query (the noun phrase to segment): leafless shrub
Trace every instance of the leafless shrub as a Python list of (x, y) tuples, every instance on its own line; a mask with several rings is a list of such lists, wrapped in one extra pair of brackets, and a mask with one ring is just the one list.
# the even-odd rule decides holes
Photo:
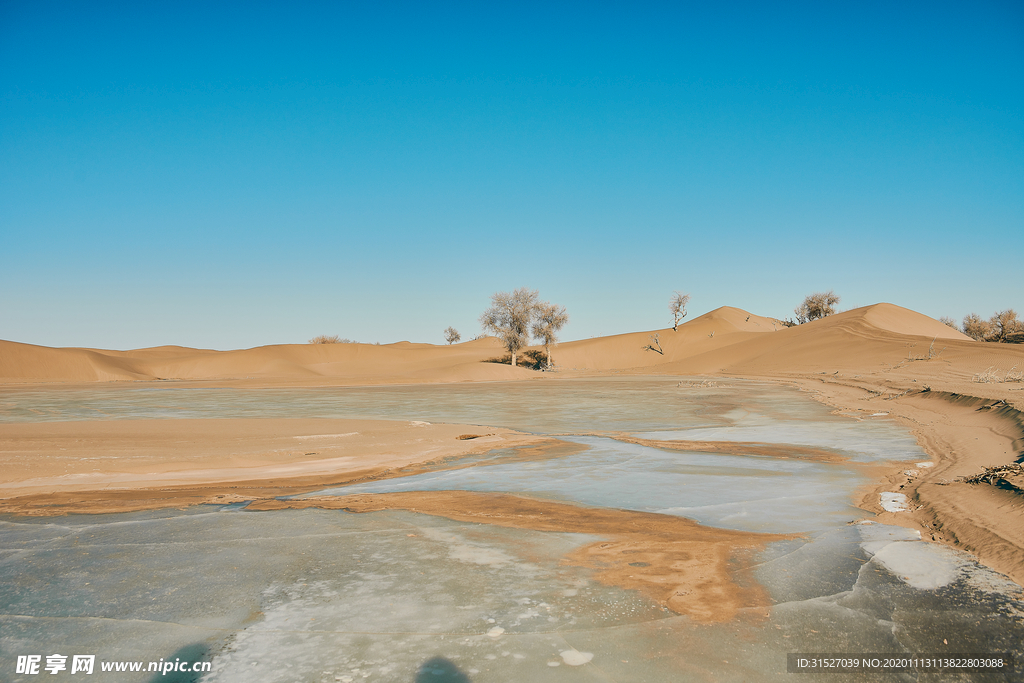
[(1006, 342), (1009, 336), (1024, 330), (1024, 322), (1018, 319), (1017, 313), (1012, 309), (1006, 309), (995, 314), (989, 321), (989, 325), (992, 330), (990, 337), (991, 341)]
[(336, 335), (319, 335), (309, 340), (308, 343), (313, 344), (332, 344), (355, 343), (353, 340), (342, 338)]
[(988, 321), (983, 320), (980, 316), (975, 313), (970, 313), (963, 318), (962, 329), (963, 333), (975, 340), (982, 341), (991, 335), (992, 327)]
[(1005, 373), (1004, 380), (1006, 382), (1024, 382), (1024, 371), (1018, 371), (1015, 366)]
[[(927, 354), (922, 356), (914, 356), (909, 348), (908, 351), (908, 358), (894, 367), (899, 367), (907, 363), (917, 361), (926, 361), (935, 358), (943, 352), (946, 347), (944, 347), (937, 352), (935, 351), (934, 346), (936, 337), (934, 337), (930, 344)], [(916, 345), (912, 343), (911, 348)]]
[(444, 337), (448, 345), (455, 343), (460, 341), (461, 337), (460, 333), (453, 327), (449, 326), (444, 332)]
[(984, 372), (977, 373), (973, 376), (972, 381), (978, 383), (1000, 383), (1004, 380), (999, 377), (998, 372), (994, 367), (988, 367)]
[(806, 297), (802, 304), (795, 309), (795, 313), (797, 317), (797, 322), (801, 324), (829, 316), (835, 313), (835, 306), (840, 302), (840, 297), (831, 290), (827, 292), (821, 293), (815, 293)]
[(990, 467), (985, 467), (982, 473), (974, 475), (959, 477), (954, 481), (973, 484), (985, 483), (995, 486), (1021, 492), (1020, 487), (1008, 478), (1024, 476), (1024, 467), (1020, 464), (1015, 463), (1013, 464)]
[(677, 331), (679, 323), (687, 314), (686, 307), (690, 299), (690, 295), (676, 290), (670, 300), (669, 310), (673, 315), (673, 330)]
[(664, 356), (664, 352), (661, 346), (660, 341), (660, 335), (656, 333), (649, 337), (651, 343), (642, 347), (645, 350), (650, 350), (658, 353)]
[(960, 328), (954, 319), (947, 316), (943, 316), (938, 319), (938, 321), (947, 326), (955, 330), (960, 331)]

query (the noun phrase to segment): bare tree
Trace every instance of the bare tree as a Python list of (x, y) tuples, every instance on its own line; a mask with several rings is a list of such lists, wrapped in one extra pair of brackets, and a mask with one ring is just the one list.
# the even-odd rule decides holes
[(460, 341), (461, 337), (460, 333), (453, 327), (449, 326), (444, 332), (444, 337), (446, 341), (449, 345)]
[(679, 323), (687, 314), (686, 307), (690, 299), (690, 295), (677, 290), (671, 298), (669, 308), (674, 317), (673, 330), (677, 331)]
[(803, 303), (795, 309), (798, 323), (803, 324), (815, 320), (826, 317), (835, 313), (835, 306), (840, 301), (840, 297), (831, 290), (824, 293), (815, 293), (806, 297)]
[(953, 318), (946, 316), (942, 316), (937, 320), (941, 323), (955, 330), (960, 331), (959, 326)]
[(548, 302), (544, 302), (537, 305), (535, 312), (535, 318), (532, 328), (533, 336), (540, 340), (544, 345), (547, 358), (547, 368), (554, 366), (551, 355), (550, 347), (557, 342), (557, 334), (569, 319), (565, 308)]
[(658, 353), (664, 355), (663, 349), (660, 343), (660, 335), (656, 333), (649, 336), (649, 337), (651, 343), (642, 347), (644, 351), (645, 350), (650, 350)]
[(988, 323), (991, 329), (990, 337), (992, 341), (1005, 342), (1009, 335), (1024, 329), (1024, 323), (1018, 319), (1017, 314), (1013, 309), (1008, 309), (997, 313), (992, 317)]
[(530, 324), (535, 312), (538, 300), (538, 291), (520, 288), (511, 293), (499, 292), (491, 296), (492, 306), (484, 312), (480, 319), (482, 327), (496, 336), (510, 353), (512, 366), (516, 366), (516, 355), (519, 350), (526, 346), (530, 329)]
[(982, 341), (992, 333), (992, 325), (975, 313), (970, 313), (964, 317), (962, 328), (964, 334), (978, 341)]

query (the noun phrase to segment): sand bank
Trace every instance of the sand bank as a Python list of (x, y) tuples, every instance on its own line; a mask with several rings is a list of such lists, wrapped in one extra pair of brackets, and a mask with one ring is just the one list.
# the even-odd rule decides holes
[[(409, 473), (427, 464), (503, 447), (540, 446), (553, 440), (504, 429), (411, 421), (334, 419), (171, 419), (163, 420), (114, 420), (87, 422), (0, 423), (0, 509), (11, 511), (35, 501), (32, 506), (44, 510), (47, 497), (64, 508), (79, 498), (85, 508), (107, 496), (110, 500), (107, 510), (115, 509), (118, 496), (123, 502), (119, 509), (138, 509), (150, 491), (166, 505), (173, 505), (175, 491), (183, 498), (203, 500), (212, 495), (238, 494), (241, 490), (310, 490), (334, 482), (349, 482)], [(524, 450), (521, 457), (541, 457), (540, 450)]]
[(704, 623), (733, 620), (742, 609), (752, 617), (765, 614), (755, 609), (770, 604), (761, 586), (743, 578), (743, 570), (730, 565), (770, 542), (792, 537), (783, 535), (752, 533), (706, 527), (687, 519), (674, 516), (613, 509), (585, 507), (504, 494), (477, 493), (464, 491), (444, 491), (352, 495), (340, 497), (317, 497), (292, 500), (260, 500), (246, 507), (254, 511), (309, 508), (340, 509), (358, 513), (392, 509), (405, 510), (463, 521), (534, 530), (591, 534), (605, 539), (583, 547), (567, 556), (564, 562), (594, 569), (594, 578), (602, 583), (641, 591), (669, 609)]

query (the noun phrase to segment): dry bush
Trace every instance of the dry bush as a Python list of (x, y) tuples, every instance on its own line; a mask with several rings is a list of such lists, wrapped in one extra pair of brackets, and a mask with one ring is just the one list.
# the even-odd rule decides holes
[(1006, 310), (998, 312), (988, 321), (991, 328), (990, 340), (1000, 342), (1006, 342), (1009, 336), (1024, 330), (1024, 323), (1018, 319), (1017, 314), (1013, 309), (1006, 309)]
[(998, 375), (998, 371), (993, 368), (995, 367), (988, 367), (985, 371), (975, 374), (972, 379), (973, 382), (982, 383), (998, 383), (1002, 381)]
[(835, 306), (840, 302), (840, 297), (831, 290), (827, 292), (821, 293), (815, 293), (806, 297), (803, 303), (794, 310), (797, 317), (797, 322), (801, 324), (826, 317), (835, 313)]
[(453, 327), (449, 326), (444, 332), (444, 338), (448, 345), (455, 343), (460, 341), (461, 337), (460, 333)]
[(963, 333), (975, 340), (982, 341), (986, 339), (992, 333), (992, 328), (990, 324), (975, 313), (970, 313), (964, 317), (962, 327)]
[(690, 299), (690, 295), (679, 291), (675, 291), (670, 301), (669, 309), (673, 316), (673, 330), (677, 331), (679, 323), (687, 314), (686, 307)]
[(982, 383), (1024, 382), (1024, 371), (1017, 370), (1017, 366), (1013, 366), (1012, 368), (1004, 373), (1002, 377), (999, 376), (999, 370), (993, 367), (989, 367), (984, 371), (974, 375), (972, 381)]
[(987, 321), (982, 319), (979, 315), (972, 313), (965, 316), (963, 323), (963, 332), (975, 340), (982, 341), (1009, 343), (1024, 343), (1024, 321), (1020, 320), (1014, 309), (1006, 309), (995, 314)]
[(959, 326), (953, 318), (947, 316), (943, 316), (938, 319), (938, 321), (947, 326), (955, 330), (960, 331)]
[(351, 340), (342, 338), (336, 335), (319, 335), (309, 340), (309, 344), (328, 344), (351, 343), (356, 343)]
[(1022, 492), (1018, 485), (1011, 480), (1024, 475), (1024, 466), (1018, 463), (984, 468), (983, 472), (974, 475), (958, 477), (955, 481), (973, 484), (985, 483), (1018, 492)]

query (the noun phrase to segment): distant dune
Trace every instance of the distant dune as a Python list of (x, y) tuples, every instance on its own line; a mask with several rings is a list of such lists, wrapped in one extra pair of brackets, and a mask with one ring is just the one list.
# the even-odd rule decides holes
[[(553, 349), (554, 359), (562, 372), (624, 371), (681, 374), (802, 375), (825, 372), (860, 373), (892, 368), (930, 356), (940, 358), (951, 379), (963, 380), (991, 365), (1005, 365), (1019, 356), (1019, 367), (1024, 367), (1023, 347), (977, 342), (928, 317), (905, 308), (883, 303), (850, 311), (789, 329), (777, 321), (730, 307), (719, 308), (678, 327), (561, 343)], [(386, 345), (355, 344), (275, 345), (242, 350), (218, 351), (167, 346), (125, 351), (72, 348), (50, 348), (0, 340), (0, 384), (77, 383), (164, 380), (317, 384), (369, 384), (515, 380), (542, 375), (532, 370), (484, 361), (504, 354), (496, 339), (489, 338), (448, 346), (402, 342)]]

